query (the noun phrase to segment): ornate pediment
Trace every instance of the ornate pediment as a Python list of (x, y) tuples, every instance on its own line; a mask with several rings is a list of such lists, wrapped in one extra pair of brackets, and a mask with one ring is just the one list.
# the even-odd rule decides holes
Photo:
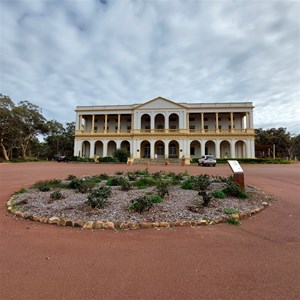
[(179, 109), (186, 108), (183, 104), (181, 104), (177, 103), (162, 97), (158, 97), (139, 105), (135, 108), (135, 110), (154, 109), (176, 109), (181, 108)]

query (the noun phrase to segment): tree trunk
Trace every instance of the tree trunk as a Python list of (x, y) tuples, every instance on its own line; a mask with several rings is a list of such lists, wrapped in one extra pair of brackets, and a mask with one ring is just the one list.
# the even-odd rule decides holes
[(7, 154), (7, 151), (3, 143), (2, 142), (1, 140), (0, 146), (1, 146), (4, 159), (4, 160), (9, 161), (9, 158)]

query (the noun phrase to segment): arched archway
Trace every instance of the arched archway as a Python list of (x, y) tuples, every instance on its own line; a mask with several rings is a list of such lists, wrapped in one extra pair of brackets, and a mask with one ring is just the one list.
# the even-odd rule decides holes
[(140, 158), (150, 158), (151, 154), (151, 151), (150, 142), (146, 140), (145, 140), (141, 142), (140, 153)]
[(120, 146), (122, 150), (123, 149), (126, 150), (129, 154), (130, 152), (130, 145), (129, 141), (125, 140), (126, 141), (122, 141)]
[(211, 140), (210, 140), (206, 142), (205, 145), (205, 154), (208, 155), (212, 155), (216, 156), (215, 142)]
[(86, 157), (89, 158), (90, 156), (90, 142), (88, 141), (84, 141), (82, 144), (82, 157)]
[(114, 141), (109, 141), (107, 147), (107, 156), (113, 156), (116, 150), (116, 142)]
[(101, 141), (97, 141), (95, 144), (94, 151), (94, 155), (99, 156), (97, 157), (102, 157), (103, 155), (103, 142)]
[(151, 127), (151, 118), (149, 114), (143, 114), (141, 118), (141, 130), (146, 131), (150, 131)]
[(222, 141), (220, 144), (220, 158), (231, 158), (232, 154), (231, 156), (230, 147), (230, 143), (227, 141)]
[(164, 158), (165, 152), (165, 145), (163, 141), (159, 140), (160, 141), (156, 141), (154, 147), (155, 151), (155, 155), (157, 155), (157, 158)]
[(238, 158), (246, 158), (247, 153), (246, 152), (246, 145), (244, 141), (243, 141), (240, 140), (235, 143), (235, 157)]
[(178, 158), (179, 156), (179, 143), (177, 141), (173, 140), (171, 142), (170, 140), (169, 146), (169, 150), (168, 152), (169, 158)]
[(165, 118), (163, 114), (157, 114), (155, 117), (155, 122), (154, 127), (156, 131), (163, 131), (165, 127)]
[(192, 158), (196, 157), (195, 158), (199, 157), (200, 159), (201, 155), (201, 145), (199, 141), (195, 140), (190, 143), (190, 157)]
[(176, 113), (172, 113), (169, 117), (169, 127), (170, 131), (178, 131), (179, 129), (179, 117)]

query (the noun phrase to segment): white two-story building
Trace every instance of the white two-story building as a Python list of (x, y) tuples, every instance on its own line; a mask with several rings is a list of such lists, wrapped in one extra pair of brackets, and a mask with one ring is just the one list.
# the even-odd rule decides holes
[(178, 103), (161, 97), (157, 97), (143, 104), (92, 106), (76, 106), (76, 126), (74, 155), (93, 158), (112, 156), (115, 150), (119, 148), (124, 148), (129, 151), (132, 159), (148, 158), (152, 159), (191, 158), (196, 158), (206, 154), (211, 154), (219, 158), (255, 158), (254, 141), (253, 108), (252, 102), (212, 103)]

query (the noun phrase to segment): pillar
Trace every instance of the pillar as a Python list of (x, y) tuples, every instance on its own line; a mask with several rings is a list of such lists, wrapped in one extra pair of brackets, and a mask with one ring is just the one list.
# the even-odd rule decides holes
[(220, 158), (220, 142), (221, 141), (217, 140), (215, 142), (215, 154), (216, 158)]
[(155, 144), (155, 141), (151, 140), (150, 141), (150, 159), (154, 159), (155, 151), (155, 146), (154, 148)]
[(118, 115), (118, 127), (117, 131), (119, 134), (120, 130), (120, 119), (121, 115), (119, 113)]
[(79, 130), (82, 130), (82, 115), (79, 115)]
[(216, 123), (216, 127), (215, 125), (216, 129), (215, 127), (216, 133), (219, 133), (218, 117), (218, 112), (215, 113)]
[(234, 127), (233, 118), (233, 114), (234, 113), (230, 112), (230, 120), (231, 128), (231, 132), (234, 132)]
[(105, 140), (103, 142), (103, 157), (106, 157), (107, 155), (107, 150), (108, 142), (109, 141)]
[(90, 158), (94, 158), (95, 148), (95, 140), (91, 140), (89, 141), (90, 143), (90, 151), (89, 156)]
[(204, 114), (205, 113), (201, 112), (201, 132), (204, 133)]
[(94, 131), (94, 127), (96, 126), (94, 126), (95, 120), (95, 116), (93, 113), (92, 118), (92, 131)]
[(235, 140), (231, 140), (230, 143), (230, 158), (235, 158), (236, 157), (235, 150), (235, 143), (236, 141)]
[[(106, 113), (105, 115), (105, 122), (104, 129), (106, 133), (107, 131), (107, 117), (108, 117)], [(105, 156), (106, 156), (106, 155), (105, 154)]]

